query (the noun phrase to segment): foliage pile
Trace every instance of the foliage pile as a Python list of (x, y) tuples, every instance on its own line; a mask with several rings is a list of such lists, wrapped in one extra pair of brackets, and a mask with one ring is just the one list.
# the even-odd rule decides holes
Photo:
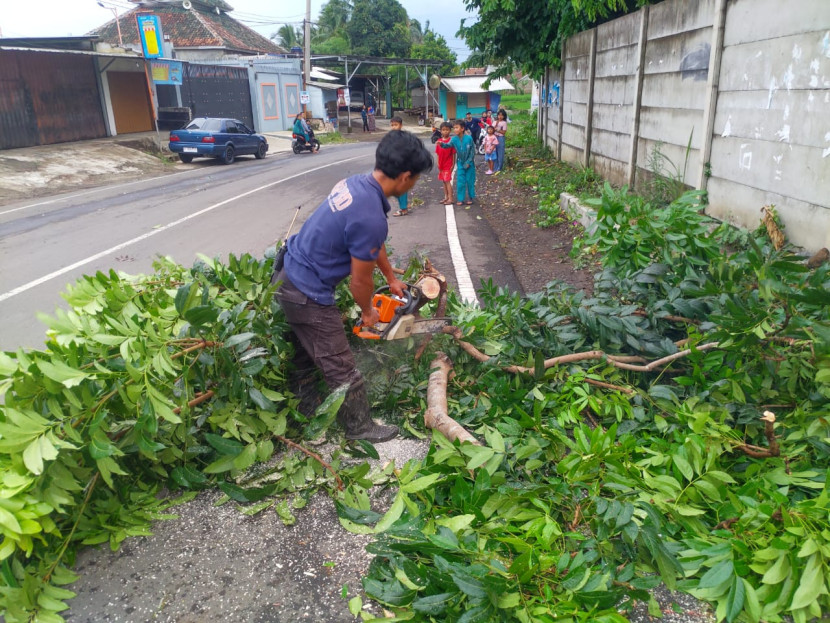
[[(450, 415), (485, 439), (486, 447), (451, 444), (438, 436), (422, 466), (399, 472), (400, 490), (391, 510), (379, 521), (384, 531), (370, 548), (377, 556), (364, 583), (367, 594), (389, 607), (400, 621), (621, 621), (636, 599), (648, 602), (652, 613), (660, 612), (647, 590), (661, 582), (715, 604), (719, 621), (781, 621), (786, 614), (800, 623), (830, 611), (830, 492), (827, 485), (830, 451), (830, 272), (826, 265), (810, 272), (791, 250), (776, 251), (759, 231), (751, 235), (720, 227), (698, 214), (698, 195), (689, 194), (662, 212), (651, 212), (634, 198), (606, 187), (587, 246), (602, 246), (603, 268), (590, 299), (555, 283), (526, 299), (488, 287), (481, 311), (455, 306), (451, 311), (471, 342), (493, 357), (484, 365), (447, 344), (457, 375), (450, 389)], [(609, 357), (545, 369), (545, 357), (600, 350)], [(350, 522), (375, 522), (367, 507), (342, 514)], [(536, 373), (518, 377), (503, 371), (508, 363), (527, 366)], [(672, 363), (655, 368), (646, 361), (674, 355)], [(727, 243), (741, 250), (726, 254)]]
[[(283, 393), (283, 363), (288, 351), (283, 336), (285, 330), (270, 284), (272, 259), (259, 260), (248, 256), (230, 257), (227, 265), (204, 259), (189, 271), (168, 260), (159, 260), (154, 275), (129, 278), (112, 272), (83, 278), (64, 293), (70, 309), (45, 318), (51, 337), (46, 351), (0, 353), (0, 393), (5, 394), (0, 421), (0, 612), (8, 623), (35, 620), (46, 623), (63, 620), (59, 615), (73, 593), (62, 587), (76, 578), (69, 570), (78, 546), (107, 543), (114, 549), (128, 536), (149, 534), (151, 520), (172, 517), (164, 511), (208, 487), (220, 487), (227, 501), (239, 502), (247, 515), (272, 508), (286, 524), (294, 521), (293, 511), (303, 507), (311, 494), (321, 487), (341, 486), (356, 479), (369, 488), (368, 463), (341, 470), (338, 450), (327, 466), (308, 455), (292, 453), (275, 456), (275, 439), (291, 446), (285, 430), (297, 425), (296, 401)], [(316, 438), (332, 421), (344, 394), (334, 391), (311, 422), (302, 422), (305, 435)], [(184, 491), (175, 498), (169, 491)]]
[[(787, 247), (775, 251), (761, 231), (749, 234), (718, 226), (699, 214), (699, 195), (691, 194), (660, 210), (608, 187), (597, 206), (597, 224), (580, 247), (595, 250), (604, 264), (590, 298), (555, 282), (529, 299), (486, 285), (482, 309), (469, 309), (452, 299), (450, 313), (469, 340), (492, 358), (483, 365), (447, 336), (432, 341), (456, 362), (449, 394), (450, 415), (485, 440), (485, 446), (451, 444), (436, 434), (427, 458), (372, 474), (367, 463), (344, 468), (337, 450), (328, 464), (302, 453), (275, 454), (275, 441), (294, 447), (286, 431), (300, 426), (307, 437), (317, 437), (333, 419), (343, 393), (334, 392), (311, 422), (298, 421), (294, 400), (284, 389), (285, 331), (270, 288), (271, 259), (230, 258), (227, 264), (205, 260), (189, 271), (164, 259), (151, 276), (131, 278), (101, 273), (80, 280), (65, 294), (71, 309), (51, 317), (48, 350), (0, 354), (0, 465), (0, 606), (7, 621), (60, 621), (75, 550), (83, 544), (118, 544), (130, 535), (146, 534), (151, 521), (204, 487), (217, 486), (247, 514), (270, 509), (289, 523), (311, 493), (322, 488), (334, 496), (344, 528), (377, 536), (364, 590), (402, 621), (622, 621), (636, 599), (655, 604), (647, 591), (660, 582), (716, 604), (717, 617), (730, 621), (779, 621), (787, 614), (800, 623), (829, 611), (830, 497), (827, 486), (830, 450), (830, 267), (809, 270)], [(382, 408), (404, 414), (407, 428), (420, 435), (426, 359), (400, 366), (375, 389), (384, 396)], [(393, 503), (383, 515), (371, 507), (369, 488), (388, 479), (399, 487)], [(585, 361), (546, 367), (546, 357), (591, 351)], [(365, 620), (374, 620), (355, 596), (349, 607)], [(527, 365), (533, 374), (507, 373), (507, 364)], [(666, 356), (674, 359), (659, 367), (646, 362)]]

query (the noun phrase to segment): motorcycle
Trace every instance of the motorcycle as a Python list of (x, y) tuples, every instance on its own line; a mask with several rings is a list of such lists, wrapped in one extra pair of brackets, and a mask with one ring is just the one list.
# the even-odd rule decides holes
[(310, 141), (306, 141), (304, 137), (295, 133), (292, 133), (292, 141), (291, 146), (294, 153), (299, 155), (302, 151), (317, 152), (320, 148), (320, 142), (315, 137), (313, 130), (309, 130)]
[(439, 127), (435, 127), (434, 126), (433, 131), (431, 138), (431, 142), (434, 144), (440, 139), (442, 135)]

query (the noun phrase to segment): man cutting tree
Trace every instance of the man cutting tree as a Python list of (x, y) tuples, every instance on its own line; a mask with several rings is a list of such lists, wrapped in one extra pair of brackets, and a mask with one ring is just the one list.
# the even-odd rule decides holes
[(395, 438), (398, 427), (378, 424), (372, 420), (364, 378), (358, 369), (344, 333), (340, 313), (335, 304), (334, 292), (338, 283), (350, 276), (350, 290), (360, 310), (363, 325), (372, 326), (378, 322), (378, 311), (371, 305), (374, 288), (373, 272), (376, 267), (382, 272), (392, 293), (401, 296), (406, 285), (396, 277), (386, 254), (385, 241), (388, 231), (387, 213), (391, 210), (387, 197), (398, 197), (412, 189), (420, 174), (432, 168), (432, 157), (418, 138), (408, 132), (392, 131), (385, 136), (378, 146), (374, 171), (370, 174), (356, 175), (338, 182), (329, 195), (306, 222), (299, 233), (286, 242), (283, 262), (278, 261), (272, 283), (281, 283), (275, 295), (292, 330), (290, 337), (295, 349), (289, 380), (290, 388), (300, 399), (299, 410), (306, 415), (310, 415), (322, 398), (317, 389), (317, 369), (331, 390), (347, 383), (349, 388), (336, 418), (344, 428), (346, 438), (380, 442)]

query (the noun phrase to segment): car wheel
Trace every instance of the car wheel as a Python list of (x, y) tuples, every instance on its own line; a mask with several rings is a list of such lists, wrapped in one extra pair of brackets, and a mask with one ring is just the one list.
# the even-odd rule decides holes
[(260, 144), (255, 155), (256, 159), (261, 159), (265, 158), (267, 151), (267, 145), (264, 143), (260, 143)]
[(232, 164), (235, 159), (235, 154), (233, 146), (228, 145), (225, 149), (220, 159), (223, 164), (228, 165)]
[(312, 151), (315, 152), (319, 151), (321, 146), (319, 140), (315, 139), (311, 139), (311, 141)]
[(191, 163), (193, 159), (193, 156), (188, 154), (179, 154), (179, 157), (182, 163)]

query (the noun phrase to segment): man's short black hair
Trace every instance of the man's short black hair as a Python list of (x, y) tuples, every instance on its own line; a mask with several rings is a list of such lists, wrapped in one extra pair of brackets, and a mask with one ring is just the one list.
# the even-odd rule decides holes
[(472, 116), (472, 114), (469, 110), (466, 114), (466, 116)]
[(400, 116), (395, 116), (390, 119), (390, 124), (395, 123), (399, 123), (397, 124), (403, 125), (403, 120)]
[(380, 171), (388, 177), (393, 179), (405, 172), (409, 172), (416, 176), (432, 169), (433, 159), (431, 154), (425, 147), (420, 139), (410, 132), (398, 130), (392, 130), (387, 133), (381, 141), (376, 150), (376, 156), (375, 169)]
[(440, 124), (440, 129), (447, 128), (452, 129), (452, 125), (450, 122), (446, 121), (445, 121)]

